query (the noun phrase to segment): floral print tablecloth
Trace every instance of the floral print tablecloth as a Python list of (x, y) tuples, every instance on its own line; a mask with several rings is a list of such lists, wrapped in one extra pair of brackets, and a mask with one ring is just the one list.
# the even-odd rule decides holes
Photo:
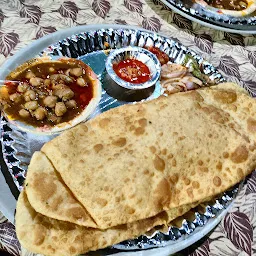
[[(89, 24), (124, 24), (137, 26), (164, 34), (178, 41), (197, 52), (214, 65), (231, 81), (235, 81), (248, 89), (252, 94), (256, 93), (256, 37), (252, 35), (246, 35), (233, 34), (215, 30), (202, 26), (170, 11), (157, 0), (118, 0), (114, 1), (108, 0), (0, 0), (0, 64), (34, 40), (59, 30), (74, 26)], [(202, 240), (176, 255), (210, 256), (235, 256), (256, 255), (256, 173), (254, 172), (247, 180), (245, 185), (237, 198), (233, 207), (216, 228)], [(15, 227), (0, 214), (0, 251), (5, 250), (14, 255), (32, 255), (27, 252), (22, 252), (15, 234)]]

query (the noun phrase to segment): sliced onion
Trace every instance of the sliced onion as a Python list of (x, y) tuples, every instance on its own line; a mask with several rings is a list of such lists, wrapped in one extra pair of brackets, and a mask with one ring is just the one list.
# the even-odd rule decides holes
[(191, 76), (186, 76), (182, 78), (181, 81), (185, 83), (191, 82), (196, 84), (200, 86), (204, 85), (203, 84), (202, 81), (195, 77)]
[(180, 77), (176, 77), (176, 78), (162, 79), (161, 82), (162, 87), (163, 86), (167, 83), (169, 84), (170, 83), (178, 82), (182, 79)]
[(163, 87), (165, 88), (167, 93), (170, 94), (177, 93), (175, 92), (187, 91), (187, 89), (184, 83), (180, 82), (174, 82), (170, 83), (165, 83)]
[(166, 79), (172, 78), (181, 77), (185, 75), (187, 71), (187, 68), (182, 66), (182, 65), (172, 63), (168, 63), (162, 66), (161, 74), (161, 78)]
[(186, 82), (185, 85), (188, 90), (196, 89), (197, 87), (198, 86), (194, 86), (196, 85), (192, 82)]
[(166, 92), (169, 94), (177, 93), (178, 92), (182, 92), (186, 91), (186, 88), (184, 86), (174, 85), (170, 85), (166, 88)]
[(173, 79), (168, 80), (170, 79), (166, 80), (162, 83), (161, 82), (162, 87), (166, 88), (170, 85), (175, 86), (180, 86), (185, 88), (185, 84), (179, 80), (180, 81), (173, 81)]

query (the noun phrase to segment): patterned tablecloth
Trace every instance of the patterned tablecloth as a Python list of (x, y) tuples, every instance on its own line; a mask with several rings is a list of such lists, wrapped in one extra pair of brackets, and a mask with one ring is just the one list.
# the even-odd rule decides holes
[[(31, 42), (43, 36), (58, 30), (74, 26), (89, 24), (125, 24), (139, 26), (153, 31), (162, 33), (178, 41), (197, 52), (219, 69), (228, 80), (234, 81), (247, 88), (252, 94), (256, 92), (256, 37), (252, 35), (246, 36), (218, 31), (202, 26), (168, 10), (157, 1), (145, 0), (117, 0), (113, 1), (107, 0), (0, 0), (0, 64)], [(237, 198), (233, 207), (213, 232), (197, 243), (181, 252), (177, 255), (205, 255), (228, 256), (256, 255), (256, 171), (247, 180), (243, 189)], [(25, 252), (21, 253), (21, 248), (16, 238), (14, 226), (0, 215), (0, 249), (6, 250), (13, 255), (32, 255)]]

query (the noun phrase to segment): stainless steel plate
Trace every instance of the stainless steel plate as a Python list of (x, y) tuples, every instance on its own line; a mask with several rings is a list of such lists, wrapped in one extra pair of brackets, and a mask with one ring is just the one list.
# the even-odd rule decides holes
[[(225, 80), (218, 71), (210, 64), (204, 60), (194, 52), (174, 41), (151, 32), (142, 31), (138, 29), (120, 28), (117, 29), (107, 28), (76, 34), (52, 44), (38, 54), (41, 55), (46, 54), (54, 58), (58, 58), (61, 56), (66, 56), (80, 59), (91, 66), (100, 79), (105, 71), (105, 62), (110, 48), (112, 49), (124, 47), (129, 45), (142, 47), (147, 46), (156, 46), (169, 55), (171, 61), (177, 63), (182, 63), (186, 55), (191, 55), (199, 64), (204, 74), (207, 74), (214, 83), (218, 83)], [(187, 246), (194, 241), (199, 239), (205, 234), (200, 231), (210, 230), (219, 222), (221, 217), (227, 212), (227, 208), (235, 197), (238, 191), (238, 185), (222, 195), (211, 204), (207, 205), (201, 213), (196, 209), (193, 210), (194, 217), (191, 221), (183, 219), (181, 227), (170, 227), (165, 233), (157, 231), (153, 234), (149, 236), (145, 235), (133, 240), (126, 241), (117, 245), (112, 248), (123, 250), (147, 249), (169, 245), (175, 246), (185, 241), (189, 241), (183, 247)], [(55, 135), (49, 136), (38, 135), (22, 132), (13, 127), (2, 116), (0, 124), (0, 127), (3, 156), (14, 183), (20, 191), (26, 175), (27, 166), (34, 151), (39, 150), (44, 143), (52, 139)], [(105, 89), (107, 85), (103, 83), (103, 94), (99, 106), (92, 115), (91, 118), (109, 109), (125, 104), (133, 104), (134, 102), (126, 102), (120, 101), (108, 94)], [(157, 83), (151, 95), (146, 100), (156, 98), (162, 94), (161, 85)]]

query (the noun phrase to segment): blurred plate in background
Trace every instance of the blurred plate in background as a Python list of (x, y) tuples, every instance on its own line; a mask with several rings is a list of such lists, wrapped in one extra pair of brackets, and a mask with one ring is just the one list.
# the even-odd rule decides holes
[(186, 18), (205, 26), (209, 27), (213, 29), (220, 30), (227, 32), (242, 34), (256, 34), (256, 15), (252, 14), (247, 16), (241, 17), (235, 17), (223, 14), (220, 14), (216, 11), (212, 10), (216, 8), (210, 8), (204, 7), (196, 3), (192, 0), (153, 0), (157, 4), (161, 4)]

